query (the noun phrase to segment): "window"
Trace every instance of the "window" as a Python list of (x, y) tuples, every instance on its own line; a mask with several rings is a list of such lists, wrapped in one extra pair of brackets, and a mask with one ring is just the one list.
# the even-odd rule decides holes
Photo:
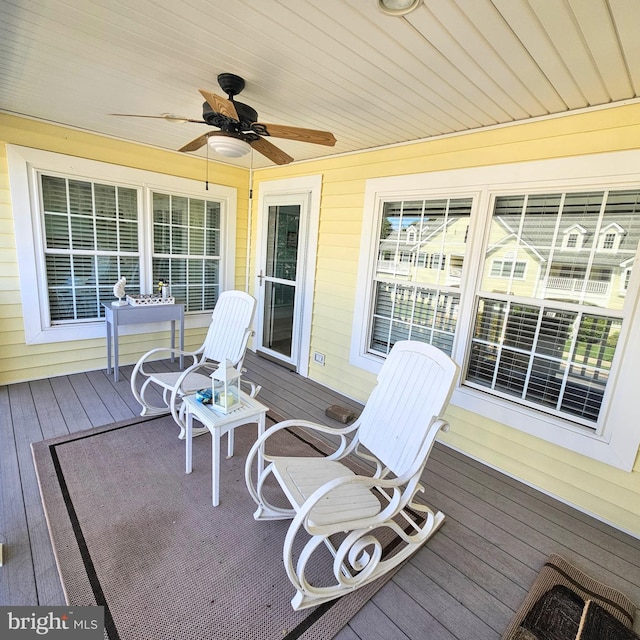
[[(8, 145), (7, 152), (11, 193), (15, 212), (30, 211), (30, 215), (16, 215), (15, 222), (26, 343), (65, 341), (104, 336), (103, 304), (113, 300), (113, 286), (120, 277), (126, 277), (126, 294), (155, 293), (159, 279), (168, 279), (177, 302), (184, 303), (187, 313), (186, 326), (206, 326), (219, 291), (234, 286), (235, 238), (235, 189), (212, 184), (205, 198), (202, 185), (194, 181)], [(124, 327), (124, 332), (146, 331), (148, 326)]]
[[(632, 273), (640, 239), (640, 176), (628, 176), (629, 152), (538, 163), (514, 166), (488, 167), (367, 180), (365, 215), (375, 215), (371, 231), (364, 226), (350, 362), (374, 373), (394, 341), (407, 338), (425, 340), (450, 353), (461, 366), (461, 379), (452, 404), (627, 470), (633, 466), (640, 439), (623, 417), (635, 408), (634, 385), (640, 354), (628, 347), (640, 339), (640, 317), (636, 309), (638, 279)], [(397, 232), (407, 228), (409, 218), (418, 235), (411, 249), (419, 252), (410, 269), (398, 257), (405, 249)], [(639, 152), (631, 152), (635, 161), (640, 160)]]
[(220, 289), (221, 231), (221, 206), (220, 202), (154, 192), (152, 196), (153, 200), (153, 254), (152, 269), (155, 281), (159, 280), (168, 281), (171, 287), (171, 294), (177, 302), (184, 303), (186, 311), (200, 311), (213, 309)]
[(640, 214), (640, 190), (625, 191), (598, 191), (582, 193), (557, 193), (500, 197), (495, 198), (490, 235), (493, 241), (522, 253), (525, 248), (532, 268), (539, 276), (516, 286), (511, 284), (496, 288), (494, 280), (497, 262), (485, 258), (485, 267), (490, 264), (490, 275), (482, 278), (476, 301), (475, 323), (469, 351), (465, 382), (564, 417), (569, 417), (586, 426), (596, 428), (622, 324), (622, 300), (612, 282), (612, 264), (620, 265), (637, 252), (640, 228), (629, 238), (630, 242), (613, 257), (599, 255), (595, 243), (583, 245), (579, 252), (567, 259), (555, 238), (557, 229), (577, 216), (588, 237), (596, 238), (602, 225), (612, 221), (633, 227), (633, 219)]
[(624, 229), (618, 223), (610, 223), (599, 232), (600, 238), (600, 249), (604, 251), (617, 251), (625, 235)]
[(512, 260), (493, 260), (491, 267), (491, 277), (510, 278), (516, 278), (520, 279), (524, 278), (526, 267), (526, 262), (520, 261), (516, 262)]
[(140, 280), (138, 234), (138, 191), (131, 188), (52, 175), (39, 174), (44, 232), (43, 246), (50, 322), (54, 324), (92, 320), (103, 316), (101, 303), (113, 300), (113, 284), (125, 274), (129, 292), (139, 292)]
[[(467, 226), (471, 207), (471, 198), (394, 201), (385, 202), (379, 226), (377, 270), (374, 280), (373, 308), (368, 349), (373, 353), (387, 354), (397, 340), (410, 339), (434, 344), (451, 354), (458, 312), (460, 278)], [(451, 272), (447, 269), (447, 258), (456, 252), (455, 266)]]

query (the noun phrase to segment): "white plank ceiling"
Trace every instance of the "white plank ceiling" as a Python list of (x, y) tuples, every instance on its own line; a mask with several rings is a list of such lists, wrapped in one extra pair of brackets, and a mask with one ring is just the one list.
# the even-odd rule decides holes
[[(212, 128), (206, 124), (170, 122), (162, 119), (114, 117), (111, 113), (174, 114), (200, 120), (203, 100), (198, 88), (225, 95), (217, 84), (218, 73), (232, 72), (246, 79), (246, 88), (236, 99), (257, 109), (259, 121), (332, 131), (338, 141), (334, 147), (273, 138), (269, 140), (298, 160), (383, 146), (635, 99), (640, 90), (640, 0), (425, 0), (412, 14), (393, 18), (378, 11), (371, 0), (43, 0), (0, 0), (0, 110), (175, 151)], [(271, 166), (270, 160), (255, 152), (252, 166)], [(225, 161), (248, 167), (248, 157)], [(205, 147), (194, 153), (205, 156)]]

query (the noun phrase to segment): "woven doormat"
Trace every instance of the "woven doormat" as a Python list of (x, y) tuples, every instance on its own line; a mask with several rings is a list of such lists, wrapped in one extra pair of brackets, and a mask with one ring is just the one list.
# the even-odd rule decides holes
[(580, 570), (559, 555), (553, 554), (549, 558), (538, 575), (527, 596), (503, 635), (501, 640), (567, 640), (603, 638), (607, 640), (624, 640), (637, 637), (632, 631), (636, 606), (629, 598), (619, 591), (597, 581)]

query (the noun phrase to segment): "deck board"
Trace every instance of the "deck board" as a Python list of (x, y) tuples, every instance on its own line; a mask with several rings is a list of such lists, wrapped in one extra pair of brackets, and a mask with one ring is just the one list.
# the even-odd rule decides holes
[[(423, 478), (424, 500), (447, 515), (444, 526), (423, 549), (419, 550), (338, 634), (336, 640), (439, 640), (498, 639), (550, 553), (559, 553), (602, 581), (619, 588), (640, 603), (640, 541), (443, 444), (436, 443)], [(0, 387), (0, 505), (3, 527), (0, 533), (8, 539), (6, 564), (0, 571), (0, 605), (63, 605), (64, 598), (56, 570), (31, 457), (31, 442), (135, 417), (140, 410), (129, 388), (133, 366), (121, 366), (119, 383), (102, 370)], [(275, 415), (343, 426), (325, 415), (326, 408), (335, 403), (359, 412), (362, 405), (251, 352), (246, 356), (244, 377), (262, 386), (259, 398)], [(178, 371), (178, 362), (154, 361), (147, 366), (156, 371)]]

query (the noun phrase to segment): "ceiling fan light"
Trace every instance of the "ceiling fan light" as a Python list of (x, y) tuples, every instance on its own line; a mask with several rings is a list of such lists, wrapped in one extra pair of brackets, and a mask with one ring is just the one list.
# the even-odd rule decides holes
[(251, 151), (251, 147), (248, 143), (241, 139), (229, 136), (209, 136), (208, 143), (211, 149), (216, 153), (226, 157), (242, 157)]
[(396, 16), (402, 16), (416, 9), (421, 4), (423, 0), (374, 0), (375, 5), (379, 10), (387, 15)]

